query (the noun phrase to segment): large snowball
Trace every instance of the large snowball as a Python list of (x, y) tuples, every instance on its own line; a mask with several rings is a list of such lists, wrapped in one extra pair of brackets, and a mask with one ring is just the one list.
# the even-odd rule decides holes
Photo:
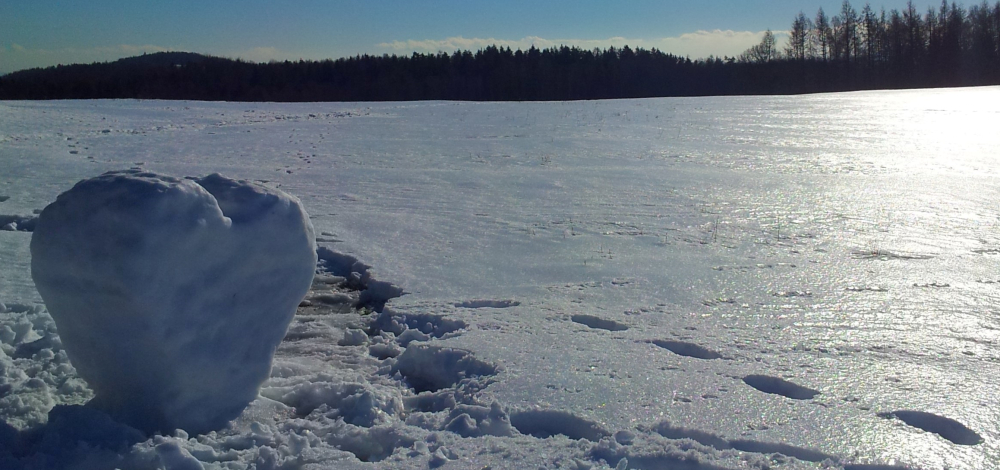
[(96, 393), (91, 404), (109, 413), (113, 418), (148, 432), (181, 429), (196, 433), (221, 428), (256, 398), (261, 383), (268, 378), (273, 355), (301, 299), (310, 287), (317, 260), (313, 228), (299, 201), (283, 192), (247, 182), (231, 180), (216, 174), (200, 179), (181, 179), (136, 171), (112, 172), (80, 182), (41, 212), (31, 241), (32, 277), (51, 314), (71, 362)]

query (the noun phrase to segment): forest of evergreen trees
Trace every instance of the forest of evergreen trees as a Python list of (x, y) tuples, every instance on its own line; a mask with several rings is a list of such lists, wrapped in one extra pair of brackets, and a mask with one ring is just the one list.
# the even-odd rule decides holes
[(739, 56), (693, 60), (657, 50), (633, 49), (628, 47), (588, 50), (567, 46), (523, 51), (493, 46), (474, 52), (374, 56), (362, 55), (338, 60), (256, 63), (184, 53), (162, 53), (98, 64), (61, 66), (21, 71), (0, 77), (0, 99), (73, 99), (118, 98), (249, 101), (524, 100), (564, 100), (746, 94), (784, 94), (871, 89), (1000, 85), (1000, 0), (991, 5), (986, 2), (967, 8), (951, 2), (921, 13), (910, 2), (905, 10), (876, 11), (867, 4), (859, 11), (847, 0), (833, 17), (820, 9), (813, 18), (801, 12), (793, 19), (787, 44), (781, 48), (769, 30), (762, 41)]

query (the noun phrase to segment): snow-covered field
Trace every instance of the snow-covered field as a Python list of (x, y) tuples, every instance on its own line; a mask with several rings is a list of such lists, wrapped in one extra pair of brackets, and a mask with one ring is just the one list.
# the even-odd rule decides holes
[[(1000, 87), (966, 89), (876, 92), (786, 97), (740, 97), (537, 103), (330, 103), (284, 104), (132, 101), (0, 102), (0, 227), (0, 408), (0, 468), (560, 468), (716, 469), (721, 468), (1000, 468), (1000, 143)], [(178, 176), (224, 175), (279, 188), (301, 199), (314, 224), (320, 257), (316, 279), (278, 351), (272, 372), (255, 403), (227, 428), (201, 435), (145, 436), (84, 405), (93, 394), (76, 374), (29, 274), (32, 216), (81, 179), (130, 167)]]

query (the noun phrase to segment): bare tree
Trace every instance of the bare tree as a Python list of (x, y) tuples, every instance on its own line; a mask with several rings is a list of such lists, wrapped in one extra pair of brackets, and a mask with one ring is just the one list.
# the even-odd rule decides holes
[(766, 63), (776, 59), (778, 54), (775, 38), (771, 30), (768, 28), (759, 44), (748, 49), (740, 55), (739, 60), (746, 63)]
[(848, 0), (844, 0), (840, 16), (841, 20), (841, 26), (838, 37), (838, 40), (841, 44), (843, 59), (849, 62), (857, 58), (860, 46), (859, 43), (858, 26), (859, 20), (857, 11), (853, 7)]
[(865, 63), (869, 69), (873, 68), (877, 58), (880, 56), (881, 43), (879, 34), (881, 27), (878, 18), (872, 9), (870, 4), (866, 3), (861, 14), (861, 29), (860, 33), (863, 51), (865, 56)]
[(832, 34), (829, 20), (821, 7), (817, 13), (816, 19), (814, 25), (812, 39), (819, 56), (823, 61), (827, 61), (830, 57), (830, 41)]
[(812, 26), (810, 21), (801, 10), (793, 22), (789, 37), (789, 41), (785, 51), (785, 56), (790, 59), (795, 60), (805, 60), (807, 57), (808, 49), (807, 45)]

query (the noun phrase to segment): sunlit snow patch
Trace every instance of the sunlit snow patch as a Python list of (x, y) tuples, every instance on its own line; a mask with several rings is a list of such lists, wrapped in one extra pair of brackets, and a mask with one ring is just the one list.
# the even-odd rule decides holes
[(256, 398), (259, 385), (268, 378), (273, 354), (313, 278), (317, 258), (312, 225), (298, 200), (280, 191), (214, 174), (200, 179), (181, 179), (136, 171), (112, 172), (79, 183), (42, 211), (31, 241), (32, 277), (52, 316), (73, 365), (96, 393), (91, 405), (108, 412), (113, 418), (148, 432), (179, 428), (200, 433), (223, 426)]

